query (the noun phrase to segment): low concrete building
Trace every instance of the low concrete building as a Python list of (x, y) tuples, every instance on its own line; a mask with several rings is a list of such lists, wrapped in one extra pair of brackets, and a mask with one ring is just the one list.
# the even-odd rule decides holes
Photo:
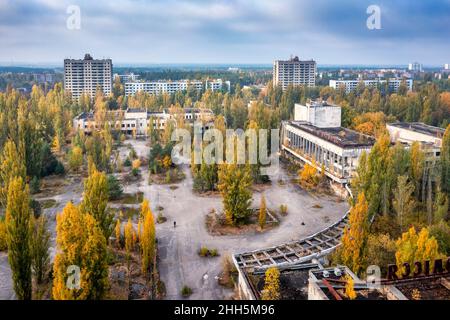
[(334, 181), (341, 184), (345, 184), (349, 183), (358, 165), (359, 158), (363, 151), (369, 152), (375, 142), (374, 138), (346, 128), (341, 127), (341, 107), (334, 105), (330, 105), (325, 102), (312, 102), (305, 105), (295, 105), (295, 121), (283, 121), (282, 126), (281, 135), (282, 139), (281, 150), (282, 154), (288, 158), (315, 166), (320, 171), (325, 167), (325, 174)]
[(390, 78), (392, 79), (384, 80), (379, 79), (371, 80), (330, 80), (328, 85), (336, 90), (340, 88), (344, 88), (346, 93), (350, 93), (356, 89), (361, 82), (365, 87), (370, 88), (376, 88), (381, 87), (387, 84), (390, 92), (398, 92), (400, 85), (404, 82), (406, 86), (408, 91), (413, 91), (413, 79), (408, 79)]
[[(108, 112), (106, 117), (113, 129), (119, 130), (123, 133), (128, 134), (136, 134), (136, 136), (147, 136), (150, 126), (157, 130), (164, 130), (168, 121), (173, 120), (173, 123), (176, 124), (176, 119), (180, 114), (171, 113), (167, 108), (160, 112), (152, 112), (141, 109), (128, 109), (125, 111), (121, 110)], [(183, 111), (184, 120), (190, 123), (201, 120), (204, 124), (204, 131), (213, 126), (213, 112), (209, 109), (185, 108)], [(89, 134), (95, 130), (100, 130), (100, 126), (96, 122), (95, 114), (92, 112), (84, 112), (73, 119), (73, 129), (84, 130), (84, 133)]]
[(417, 142), (421, 143), (423, 149), (426, 153), (428, 157), (432, 157), (439, 158), (441, 150), (443, 137), (445, 132), (445, 130), (441, 128), (428, 125), (418, 122), (414, 122), (410, 123), (406, 122), (397, 122), (388, 124), (386, 125), (393, 143), (397, 142), (410, 146), (413, 142)]

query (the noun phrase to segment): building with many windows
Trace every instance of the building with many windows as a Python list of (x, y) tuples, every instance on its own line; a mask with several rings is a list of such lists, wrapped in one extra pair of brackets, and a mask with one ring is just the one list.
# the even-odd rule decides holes
[(101, 60), (93, 59), (90, 54), (86, 54), (84, 59), (64, 59), (64, 89), (72, 94), (73, 99), (78, 99), (82, 94), (86, 94), (94, 98), (98, 87), (102, 90), (105, 96), (110, 95), (112, 91), (112, 69), (113, 67), (111, 59), (103, 59)]
[(230, 81), (224, 81), (221, 79), (218, 79), (214, 80), (206, 80), (205, 85), (205, 89), (208, 90), (215, 91), (219, 91), (224, 90), (230, 92), (231, 88), (231, 84)]
[(386, 126), (391, 138), (392, 143), (400, 142), (408, 147), (412, 145), (413, 142), (418, 142), (421, 144), (421, 148), (425, 153), (428, 160), (429, 161), (433, 162), (440, 157), (442, 142), (445, 130), (441, 128), (428, 125), (418, 122), (397, 122), (388, 124)]
[(126, 82), (124, 86), (125, 88), (125, 95), (128, 96), (133, 95), (140, 91), (142, 91), (151, 94), (161, 94), (165, 93), (172, 94), (179, 91), (185, 91), (191, 88), (198, 91), (211, 89), (210, 90), (214, 91), (223, 90), (230, 91), (231, 85), (229, 81), (224, 81), (221, 79), (216, 79), (214, 80), (208, 80), (204, 82), (199, 80), (189, 80), (167, 81), (139, 82), (131, 81), (133, 82)]
[(408, 68), (409, 71), (417, 73), (415, 72), (423, 72), (423, 68), (422, 64), (421, 64), (417, 62), (412, 62), (414, 63), (409, 63)]
[[(168, 122), (172, 120), (175, 125), (178, 118), (179, 114), (173, 113), (166, 109), (159, 112), (151, 112), (144, 109), (129, 109), (125, 110), (108, 111), (107, 117), (112, 128), (120, 131), (125, 134), (134, 134), (137, 136), (147, 136), (151, 125), (156, 130), (164, 130)], [(192, 124), (197, 121), (202, 121), (204, 130), (213, 126), (213, 113), (210, 109), (185, 108), (183, 111), (184, 120)], [(100, 130), (101, 126), (96, 121), (94, 112), (84, 112), (73, 119), (73, 128), (77, 130), (82, 130), (85, 134), (89, 134), (96, 130)]]
[(324, 167), (326, 175), (334, 181), (341, 184), (345, 184), (349, 183), (358, 165), (359, 158), (363, 151), (369, 152), (375, 142), (374, 138), (346, 128), (341, 127), (341, 108), (335, 105), (331, 105), (325, 102), (310, 102), (305, 105), (295, 104), (295, 121), (284, 121), (282, 124), (281, 136), (282, 140), (281, 147), (281, 151), (284, 156), (293, 160), (314, 165), (320, 172)]
[(128, 82), (124, 84), (125, 90), (125, 95), (128, 96), (133, 95), (140, 91), (142, 91), (151, 94), (161, 94), (165, 93), (172, 94), (178, 91), (185, 91), (190, 87), (196, 90), (203, 90), (203, 85), (202, 81), (194, 80), (180, 80), (178, 81), (165, 81), (143, 82)]
[(315, 79), (317, 70), (317, 66), (315, 60), (311, 60), (301, 61), (298, 57), (294, 57), (289, 60), (278, 60), (274, 61), (273, 72), (273, 86), (281, 86), (284, 91), (289, 85), (303, 85), (309, 87), (315, 87)]
[(400, 85), (404, 82), (406, 86), (408, 91), (412, 91), (413, 87), (413, 79), (396, 79), (382, 80), (379, 79), (375, 80), (329, 80), (329, 86), (335, 89), (344, 88), (346, 93), (350, 93), (356, 89), (361, 82), (365, 87), (372, 88), (377, 88), (383, 86), (388, 82), (388, 88), (390, 92), (398, 92)]

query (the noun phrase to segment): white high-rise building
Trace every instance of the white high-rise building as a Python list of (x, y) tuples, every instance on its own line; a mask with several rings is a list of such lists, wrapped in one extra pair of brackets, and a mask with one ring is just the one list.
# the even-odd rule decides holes
[(444, 64), (444, 70), (450, 70), (450, 64), (446, 63), (448, 64)]
[(298, 57), (294, 57), (289, 60), (278, 60), (274, 61), (273, 72), (273, 82), (274, 86), (281, 86), (284, 91), (289, 85), (303, 85), (309, 87), (314, 87), (317, 68), (316, 62), (314, 60), (310, 60), (302, 61)]
[(417, 62), (412, 62), (414, 63), (409, 63), (408, 68), (409, 71), (416, 72), (421, 72), (423, 71), (423, 67), (422, 64), (421, 64)]
[(86, 94), (93, 98), (96, 93), (97, 87), (101, 88), (105, 96), (111, 94), (112, 88), (112, 60), (110, 59), (95, 60), (87, 53), (83, 59), (64, 59), (64, 90), (71, 92), (73, 98), (78, 99), (82, 94)]

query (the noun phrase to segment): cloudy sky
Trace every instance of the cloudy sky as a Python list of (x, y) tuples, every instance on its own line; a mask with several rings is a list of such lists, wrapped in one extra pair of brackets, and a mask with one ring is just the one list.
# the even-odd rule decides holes
[[(114, 63), (255, 63), (270, 64), (274, 59), (287, 58), (292, 54), (308, 59), (313, 58), (320, 64), (405, 64), (416, 60), (427, 65), (439, 65), (450, 62), (450, 0), (225, 0), (4, 0), (0, 0), (0, 63), (57, 63), (68, 57), (79, 58), (89, 51), (95, 58), (110, 57)], [(368, 16), (366, 9), (373, 4), (378, 5), (381, 11), (381, 30), (368, 30), (366, 23)], [(80, 30), (67, 29), (68, 8), (71, 4), (79, 6), (81, 14)]]

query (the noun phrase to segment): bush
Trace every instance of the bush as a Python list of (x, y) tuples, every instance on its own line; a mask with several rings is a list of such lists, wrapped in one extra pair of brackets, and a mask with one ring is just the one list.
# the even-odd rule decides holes
[(131, 172), (131, 175), (135, 177), (138, 177), (140, 173), (140, 170), (136, 168), (133, 168)]
[(202, 246), (198, 252), (199, 256), (204, 257), (215, 257), (219, 255), (217, 249), (210, 249), (206, 248), (208, 247)]
[(131, 148), (130, 152), (129, 153), (129, 158), (132, 159), (137, 159), (137, 154), (135, 150), (133, 149), (135, 148)]
[(57, 163), (55, 167), (54, 174), (59, 175), (63, 175), (65, 173), (65, 169), (62, 163), (58, 161), (57, 162)]
[(39, 192), (40, 190), (40, 181), (38, 177), (34, 176), (31, 180), (29, 185), (30, 191), (31, 194), (35, 194)]
[(133, 160), (132, 164), (132, 168), (135, 169), (139, 169), (141, 165), (141, 161), (138, 159), (134, 160)]
[(209, 251), (207, 247), (201, 247), (199, 251), (199, 255), (202, 257), (204, 257), (208, 256)]
[(34, 217), (37, 218), (41, 215), (42, 211), (42, 209), (41, 204), (37, 201), (33, 199), (31, 199), (30, 202), (30, 208), (32, 209)]
[(288, 208), (286, 204), (281, 204), (280, 207), (280, 214), (284, 216), (287, 215), (288, 211)]
[(377, 265), (381, 267), (382, 274), (386, 274), (387, 270), (385, 270), (386, 266), (396, 261), (395, 254), (396, 248), (395, 241), (391, 239), (388, 234), (372, 234), (368, 236), (367, 245), (367, 265)]
[(185, 285), (184, 285), (181, 291), (182, 296), (186, 298), (190, 296), (192, 293), (192, 289), (189, 287)]
[(430, 227), (430, 235), (434, 237), (437, 241), (438, 242), (440, 251), (444, 253), (446, 256), (450, 255), (450, 226), (444, 221), (440, 221), (440, 222)]
[(167, 221), (167, 218), (163, 216), (164, 215), (160, 212), (159, 211), (157, 218), (157, 223), (159, 224), (163, 223)]
[(115, 176), (111, 175), (110, 174), (107, 178), (108, 193), (109, 199), (110, 200), (116, 200), (121, 198), (123, 194), (123, 190), (122, 186), (119, 181)]
[(51, 151), (51, 149), (48, 143), (44, 143), (41, 149), (41, 160), (42, 165), (41, 170), (41, 177), (49, 176), (50, 175), (54, 174), (57, 166), (59, 162)]
[(123, 165), (126, 167), (130, 167), (132, 164), (131, 160), (129, 160), (131, 159), (127, 157), (124, 162)]

